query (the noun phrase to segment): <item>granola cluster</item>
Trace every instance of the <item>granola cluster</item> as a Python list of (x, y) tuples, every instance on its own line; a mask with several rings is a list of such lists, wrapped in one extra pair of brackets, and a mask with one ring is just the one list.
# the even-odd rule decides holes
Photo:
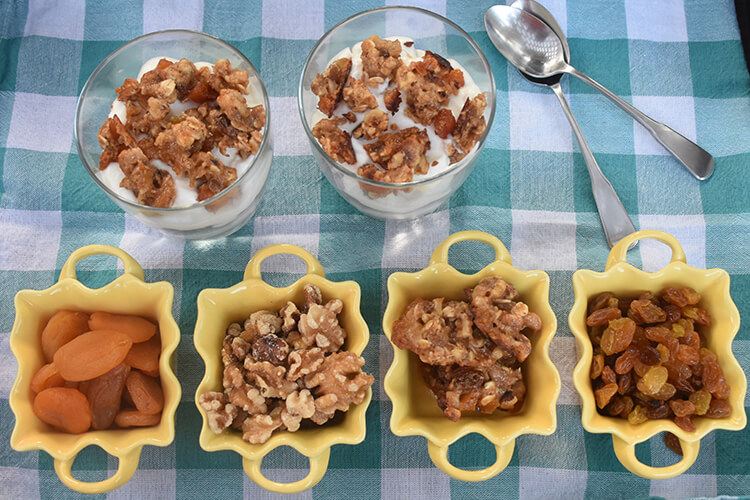
[[(140, 204), (156, 207), (172, 207), (177, 193), (174, 179), (168, 171), (157, 168), (150, 161), (158, 159), (167, 164), (178, 177), (183, 175), (189, 179), (189, 185), (196, 190), (198, 202), (207, 199), (225, 189), (237, 179), (236, 169), (225, 165), (211, 152), (215, 147), (225, 156), (228, 148), (234, 148), (242, 159), (257, 153), (263, 137), (262, 131), (267, 116), (263, 104), (250, 108), (245, 99), (249, 82), (247, 72), (232, 67), (228, 60), (220, 60), (212, 67), (197, 68), (191, 61), (183, 59), (174, 63), (162, 58), (154, 69), (144, 74), (140, 80), (128, 78), (116, 89), (118, 100), (125, 103), (126, 115), (124, 124), (117, 115), (107, 119), (99, 130), (98, 139), (103, 151), (100, 156), (99, 170), (105, 170), (112, 162), (118, 162), (124, 175), (121, 186), (132, 191)], [(170, 106), (178, 101), (194, 106), (177, 115), (172, 114)]]
[(518, 410), (522, 405), (526, 391), (520, 364), (530, 355), (531, 343), (522, 331), (527, 328), (534, 331), (541, 329), (541, 319), (521, 301), (515, 288), (500, 277), (492, 276), (483, 279), (474, 288), (465, 290), (466, 301), (448, 300), (442, 297), (429, 300), (419, 298), (410, 303), (394, 325), (391, 339), (398, 348), (411, 350), (420, 358), (423, 377), (447, 418), (456, 422), (464, 411), (477, 411), (491, 413), (496, 410)]
[[(463, 71), (452, 67), (448, 60), (427, 50), (421, 59), (407, 64), (402, 57), (403, 45), (397, 40), (385, 40), (373, 35), (361, 43), (361, 79), (351, 75), (353, 64), (351, 58), (341, 58), (333, 61), (324, 72), (317, 75), (310, 87), (319, 98), (318, 109), (327, 116), (315, 124), (311, 132), (327, 154), (337, 162), (356, 165), (357, 161), (352, 141), (353, 137), (361, 142), (370, 161), (358, 166), (357, 173), (363, 177), (384, 182), (400, 183), (413, 181), (415, 175), (425, 175), (431, 166), (425, 156), (431, 145), (426, 127), (432, 127), (437, 136), (445, 140), (450, 139), (443, 149), (451, 164), (458, 162), (470, 152), (486, 128), (484, 113), (487, 103), (485, 95), (479, 94), (466, 100), (458, 117), (454, 117), (449, 105), (451, 97), (456, 96), (465, 83)], [(414, 127), (400, 128), (388, 119), (400, 112), (414, 123)], [(381, 96), (382, 104), (373, 92)], [(413, 42), (406, 42), (410, 48)]]
[(207, 392), (200, 395), (199, 402), (206, 411), (210, 428), (218, 434), (228, 427), (241, 430), (243, 439), (253, 444), (265, 443), (275, 430), (297, 431), (306, 419), (320, 426), (335, 416), (336, 410), (346, 412), (351, 405), (361, 404), (374, 380), (373, 376), (362, 372), (364, 359), (351, 352), (340, 350), (346, 338), (346, 331), (339, 325), (338, 316), (344, 306), (340, 299), (334, 299), (324, 303), (319, 287), (309, 284), (304, 286), (305, 304), (301, 306), (289, 302), (277, 313), (265, 310), (252, 313), (242, 324), (234, 323), (228, 327), (221, 354), (223, 366), (223, 392)]

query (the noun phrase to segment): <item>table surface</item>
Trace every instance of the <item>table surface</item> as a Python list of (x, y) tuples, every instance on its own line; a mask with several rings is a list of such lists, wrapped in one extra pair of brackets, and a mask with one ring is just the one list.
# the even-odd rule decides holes
[[(280, 242), (299, 244), (318, 257), (332, 280), (357, 280), (363, 291), (362, 310), (372, 332), (364, 367), (376, 377), (365, 442), (356, 446), (335, 446), (325, 479), (299, 497), (336, 498), (616, 497), (741, 495), (750, 493), (750, 430), (713, 432), (703, 439), (698, 460), (688, 472), (676, 479), (652, 481), (629, 474), (614, 457), (610, 436), (585, 432), (580, 424), (580, 403), (570, 380), (577, 353), (566, 319), (573, 300), (571, 277), (576, 269), (603, 270), (608, 250), (598, 219), (583, 159), (553, 94), (522, 79), (493, 48), (483, 30), (482, 13), (493, 2), (453, 0), (415, 2), (458, 23), (481, 45), (491, 63), (497, 83), (497, 112), (488, 141), (470, 178), (436, 213), (408, 222), (382, 222), (357, 213), (330, 186), (315, 164), (297, 112), (296, 86), (306, 56), (321, 35), (340, 20), (383, 1), (269, 0), (211, 2), (198, 0), (135, 0), (114, 3), (41, 0), (0, 2), (0, 277), (0, 442), (0, 497), (57, 498), (76, 496), (59, 482), (46, 452), (14, 452), (7, 444), (15, 421), (7, 402), (17, 367), (7, 343), (14, 319), (13, 296), (21, 289), (45, 289), (54, 283), (68, 254), (84, 244), (103, 243), (122, 247), (144, 266), (147, 281), (168, 280), (175, 288), (174, 314), (183, 333), (175, 364), (184, 394), (176, 416), (176, 438), (169, 448), (146, 447), (133, 480), (107, 497), (160, 498), (227, 497), (276, 498), (246, 478), (237, 453), (205, 453), (198, 445), (200, 418), (192, 400), (204, 367), (192, 344), (198, 291), (206, 287), (226, 287), (241, 281), (245, 264), (257, 249)], [(574, 65), (635, 105), (703, 146), (716, 157), (716, 171), (708, 182), (697, 182), (637, 124), (584, 84), (564, 77), (563, 87), (595, 155), (638, 227), (669, 231), (683, 243), (689, 264), (699, 268), (723, 267), (732, 275), (731, 293), (743, 317), (750, 318), (750, 87), (732, 1), (653, 0), (544, 1), (568, 35)], [(477, 228), (498, 236), (510, 250), (517, 268), (547, 270), (551, 279), (550, 299), (559, 324), (550, 352), (562, 378), (557, 431), (551, 436), (521, 436), (509, 467), (495, 478), (477, 484), (452, 480), (431, 464), (423, 437), (396, 438), (389, 430), (391, 404), (380, 385), (393, 353), (381, 327), (388, 275), (425, 268), (434, 247), (452, 232)], [(162, 236), (120, 211), (88, 177), (75, 150), (73, 131), (75, 101), (88, 75), (109, 52), (142, 33), (169, 28), (199, 29), (229, 41), (245, 53), (259, 69), (269, 91), (274, 125), (275, 156), (265, 195), (255, 217), (232, 237), (196, 243)], [(452, 447), (451, 460), (461, 467), (482, 467), (494, 460), (494, 450), (481, 437), (469, 436)], [(275, 480), (294, 480), (306, 474), (307, 461), (288, 449), (273, 452), (264, 462), (264, 471)], [(74, 466), (83, 480), (101, 480), (117, 466), (99, 448), (87, 448)], [(450, 253), (452, 265), (475, 272), (493, 259), (487, 246), (463, 243)], [(79, 277), (90, 286), (102, 286), (117, 276), (112, 258), (91, 258), (79, 264)], [(670, 258), (666, 247), (648, 241), (631, 253), (630, 262), (651, 271), (661, 268)], [(291, 283), (304, 271), (300, 262), (274, 258), (265, 263), (265, 277), (274, 284)], [(659, 437), (638, 447), (639, 456), (660, 465), (674, 460)], [(746, 373), (750, 366), (750, 328), (743, 326), (733, 348)]]

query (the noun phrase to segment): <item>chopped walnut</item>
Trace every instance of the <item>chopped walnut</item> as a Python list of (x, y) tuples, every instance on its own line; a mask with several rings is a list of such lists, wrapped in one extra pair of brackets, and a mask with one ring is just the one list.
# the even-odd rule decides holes
[[(347, 411), (351, 404), (359, 404), (366, 398), (367, 390), (374, 381), (374, 377), (361, 371), (364, 364), (364, 359), (351, 352), (334, 352), (324, 360), (318, 371), (305, 377), (304, 382), (309, 389), (316, 388), (316, 414), (312, 418), (317, 424), (325, 416), (325, 420), (330, 419), (336, 410)], [(327, 396), (319, 406), (318, 400)], [(336, 395), (336, 400), (332, 401), (331, 395)], [(324, 401), (331, 403), (323, 405)]]
[(245, 377), (249, 382), (259, 389), (261, 395), (265, 398), (279, 398), (284, 399), (292, 392), (297, 389), (297, 385), (285, 378), (286, 370), (285, 366), (276, 366), (267, 361), (259, 362), (255, 361), (250, 358), (246, 358), (244, 363), (245, 373)]
[(324, 151), (336, 161), (352, 164), (356, 164), (356, 157), (352, 146), (350, 134), (337, 126), (347, 122), (344, 118), (336, 117), (332, 119), (323, 119), (316, 123), (312, 130), (312, 134), (319, 142)]
[(348, 85), (343, 88), (343, 100), (349, 107), (353, 111), (358, 113), (363, 112), (369, 109), (373, 109), (377, 107), (377, 100), (362, 80), (356, 79), (350, 76), (348, 79)]
[(303, 312), (307, 312), (312, 304), (316, 304), (321, 305), (323, 302), (321, 289), (315, 285), (311, 284), (305, 284), (303, 288), (303, 293), (305, 298), (305, 302)]
[(209, 428), (216, 433), (220, 433), (232, 424), (234, 420), (238, 415), (238, 410), (236, 406), (228, 402), (224, 394), (220, 392), (208, 392), (200, 395), (199, 400), (199, 404), (207, 413)]
[(363, 138), (369, 140), (379, 137), (380, 133), (388, 130), (388, 117), (386, 113), (375, 108), (367, 113), (363, 121), (358, 127), (354, 129), (352, 133), (355, 138), (365, 137)]
[(157, 207), (167, 207), (172, 205), (176, 196), (175, 183), (171, 175), (167, 172), (152, 166), (140, 148), (135, 148), (124, 150), (118, 155), (117, 159), (123, 172), (126, 176), (121, 182), (121, 187), (132, 190), (139, 203)]
[(363, 75), (368, 85), (372, 87), (382, 83), (385, 79), (389, 79), (393, 78), (397, 69), (402, 63), (400, 57), (402, 48), (400, 42), (396, 41), (382, 40), (376, 35), (374, 35), (363, 41), (361, 46), (362, 52), (361, 57), (363, 65)]
[(311, 86), (312, 92), (319, 97), (318, 108), (320, 111), (329, 117), (333, 114), (333, 110), (342, 98), (342, 92), (352, 67), (352, 63), (351, 58), (343, 58), (335, 61), (330, 64), (324, 73), (317, 75), (313, 81)]
[(283, 425), (281, 414), (282, 414), (282, 407), (279, 406), (273, 409), (269, 414), (257, 415), (252, 416), (246, 419), (242, 426), (243, 433), (242, 438), (252, 444), (261, 444), (266, 442), (271, 436), (274, 431)]
[(295, 381), (302, 377), (314, 372), (320, 367), (325, 357), (324, 351), (319, 348), (315, 347), (310, 349), (295, 350), (290, 353), (288, 358), (289, 366), (286, 376), (288, 380)]
[(461, 151), (451, 156), (451, 164), (459, 161), (469, 153), (486, 129), (486, 122), (483, 114), (487, 104), (485, 95), (482, 93), (471, 99), (467, 99), (458, 118), (454, 129), (452, 133), (454, 141)]
[(315, 412), (315, 407), (314, 400), (309, 390), (303, 389), (304, 390), (292, 392), (285, 401), (285, 406), (281, 413), (281, 418), (286, 428), (292, 432), (298, 430), (302, 419), (311, 418)]
[(290, 301), (279, 311), (279, 316), (281, 316), (283, 320), (282, 329), (283, 333), (288, 333), (296, 329), (297, 322), (300, 316), (300, 312), (296, 305)]
[[(361, 176), (366, 178), (383, 182), (398, 183), (411, 182), (413, 179), (413, 171), (406, 165), (390, 170), (384, 170), (377, 167), (376, 165), (370, 163), (359, 167), (357, 173)], [(368, 189), (375, 190), (378, 189), (370, 186)], [(385, 190), (384, 193), (390, 192), (390, 190)], [(373, 194), (377, 194), (376, 190)]]
[(315, 345), (328, 353), (336, 351), (343, 345), (345, 338), (345, 332), (339, 324), (337, 316), (341, 312), (343, 305), (341, 300), (336, 299), (330, 301), (324, 306), (317, 304), (310, 304), (308, 312), (301, 315), (298, 323), (299, 331), (305, 343), (309, 345)]

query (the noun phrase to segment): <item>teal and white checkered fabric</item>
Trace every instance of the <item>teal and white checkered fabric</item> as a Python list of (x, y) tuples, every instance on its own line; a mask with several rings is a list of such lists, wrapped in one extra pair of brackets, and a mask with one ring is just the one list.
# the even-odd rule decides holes
[[(84, 244), (103, 243), (122, 247), (143, 265), (148, 281), (167, 280), (175, 286), (174, 313), (183, 333), (176, 360), (184, 397), (176, 416), (176, 440), (167, 448), (146, 447), (134, 478), (107, 498), (277, 498), (248, 480), (237, 453), (205, 453), (198, 445), (200, 418), (192, 400), (204, 367), (192, 343), (197, 294), (205, 287), (227, 287), (239, 281), (250, 255), (266, 245), (283, 242), (301, 245), (319, 258), (332, 280), (358, 280), (363, 292), (363, 312), (372, 332), (365, 369), (377, 376), (365, 440), (360, 446), (334, 446), (328, 473), (316, 487), (299, 498), (591, 498), (700, 497), (750, 494), (750, 430), (713, 432), (703, 440), (697, 464), (677, 479), (649, 481), (630, 474), (614, 457), (610, 436), (589, 434), (581, 427), (579, 401), (570, 380), (577, 353), (566, 321), (573, 299), (571, 276), (579, 268), (602, 270), (609, 250), (598, 220), (585, 165), (553, 93), (525, 81), (494, 49), (483, 30), (482, 14), (493, 2), (470, 0), (422, 0), (415, 3), (452, 19), (471, 34), (488, 56), (497, 80), (497, 115), (486, 147), (468, 181), (438, 212), (410, 222), (383, 222), (356, 213), (324, 179), (314, 161), (297, 112), (296, 88), (305, 58), (320, 36), (337, 22), (357, 12), (384, 4), (382, 0), (339, 2), (332, 0), (139, 0), (85, 3), (79, 0), (0, 0), (0, 319), (0, 448), (0, 498), (65, 498), (75, 496), (57, 478), (46, 452), (14, 452), (8, 445), (14, 419), (6, 402), (17, 370), (7, 342), (14, 318), (13, 297), (21, 289), (44, 289), (53, 283), (70, 252)], [(750, 315), (750, 83), (731, 0), (542, 0), (569, 36), (572, 63), (641, 109), (699, 143), (716, 157), (716, 170), (710, 181), (699, 183), (629, 117), (581, 82), (565, 78), (562, 86), (600, 164), (638, 227), (666, 230), (682, 241), (690, 265), (701, 268), (724, 267), (731, 275), (733, 297), (747, 323)], [(450, 479), (430, 463), (424, 438), (398, 438), (389, 431), (391, 405), (380, 384), (393, 355), (380, 321), (387, 299), (385, 284), (390, 272), (424, 268), (434, 247), (452, 232), (476, 228), (497, 235), (508, 247), (518, 268), (547, 270), (552, 280), (550, 297), (560, 325), (550, 351), (563, 379), (557, 432), (550, 437), (522, 436), (508, 469), (485, 483), (464, 483)], [(275, 157), (265, 196), (255, 217), (234, 236), (210, 242), (189, 242), (165, 237), (123, 214), (90, 179), (77, 156), (72, 133), (76, 98), (91, 71), (114, 49), (142, 33), (169, 28), (202, 30), (225, 39), (243, 51), (259, 69), (270, 92), (274, 129)], [(460, 467), (483, 467), (494, 461), (494, 450), (484, 439), (471, 435), (452, 447), (450, 459)], [(287, 481), (304, 477), (308, 462), (292, 451), (280, 450), (267, 457), (263, 469), (271, 479)], [(87, 448), (73, 466), (81, 480), (102, 480), (116, 468), (116, 461), (97, 448)], [(451, 262), (462, 270), (478, 270), (491, 260), (491, 251), (479, 244), (463, 243), (451, 252)], [(113, 258), (90, 258), (78, 266), (81, 280), (94, 287), (115, 278)], [(266, 262), (264, 277), (276, 284), (293, 282), (305, 268), (295, 259), (274, 258)], [(668, 249), (646, 241), (632, 255), (631, 262), (653, 271), (668, 262)], [(660, 466), (675, 460), (658, 437), (637, 448), (640, 459)], [(733, 348), (746, 372), (750, 371), (750, 327), (742, 326)]]

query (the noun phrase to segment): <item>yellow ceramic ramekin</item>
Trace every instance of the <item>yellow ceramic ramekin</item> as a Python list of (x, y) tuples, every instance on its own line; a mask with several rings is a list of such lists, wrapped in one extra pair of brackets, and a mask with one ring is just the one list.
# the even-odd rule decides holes
[[(173, 354), (179, 342), (180, 331), (172, 315), (173, 287), (167, 282), (145, 283), (142, 269), (130, 255), (118, 248), (104, 245), (92, 245), (80, 248), (72, 253), (62, 268), (58, 282), (46, 290), (22, 290), (15, 297), (16, 317), (10, 337), (10, 347), (18, 362), (18, 372), (9, 397), (9, 403), (16, 420), (10, 441), (11, 447), (17, 451), (44, 450), (54, 458), (55, 471), (62, 482), (71, 489), (84, 493), (101, 493), (120, 487), (131, 478), (138, 466), (143, 445), (167, 446), (173, 441), (175, 432), (174, 415), (181, 396), (181, 388), (173, 370)], [(57, 431), (37, 418), (32, 409), (31, 377), (44, 363), (40, 341), (41, 333), (50, 316), (62, 309), (90, 312), (99, 311), (144, 316), (158, 323), (162, 346), (159, 368), (165, 403), (160, 424), (152, 427), (130, 429), (89, 431), (81, 434), (70, 434)], [(71, 467), (79, 451), (89, 445), (95, 445), (119, 459), (118, 469), (113, 476), (100, 482), (89, 483), (73, 478)], [(114, 255), (124, 263), (124, 274), (100, 289), (91, 289), (76, 280), (75, 266), (81, 259), (98, 254)]]
[[(742, 369), (732, 352), (732, 341), (738, 331), (740, 323), (739, 313), (729, 294), (729, 275), (722, 269), (700, 270), (687, 265), (683, 249), (674, 237), (664, 232), (649, 230), (634, 233), (624, 238), (611, 249), (604, 273), (599, 273), (588, 270), (579, 270), (573, 276), (575, 301), (569, 316), (569, 326), (576, 339), (580, 358), (573, 372), (573, 383), (582, 400), (582, 425), (590, 433), (612, 433), (615, 454), (621, 463), (631, 472), (645, 478), (658, 479), (674, 477), (686, 471), (696, 460), (700, 445), (700, 439), (715, 429), (740, 430), (746, 426), (744, 403), (747, 381)], [(593, 353), (585, 322), (589, 300), (602, 292), (610, 291), (616, 295), (629, 296), (645, 291), (656, 293), (669, 286), (690, 286), (702, 295), (701, 306), (711, 313), (712, 325), (703, 331), (708, 348), (715, 353), (731, 388), (729, 402), (732, 408), (732, 416), (722, 419), (694, 418), (696, 429), (693, 433), (682, 430), (670, 419), (651, 420), (637, 425), (630, 424), (627, 419), (598, 414), (589, 374)], [(684, 457), (677, 463), (666, 467), (651, 467), (640, 462), (635, 455), (635, 445), (665, 431), (673, 433), (679, 438)], [(626, 263), (627, 250), (634, 242), (645, 238), (658, 240), (672, 249), (671, 262), (657, 273), (647, 273)]]
[[(207, 451), (232, 450), (243, 456), (243, 466), (247, 475), (263, 488), (280, 493), (296, 493), (313, 487), (321, 480), (327, 470), (331, 448), (334, 444), (357, 444), (363, 441), (366, 433), (365, 414), (373, 393), (370, 388), (363, 403), (351, 407), (341, 418), (318, 427), (302, 429), (295, 432), (276, 431), (265, 444), (251, 444), (243, 440), (239, 432), (228, 429), (218, 435), (209, 428), (206, 413), (197, 400), (205, 391), (222, 391), (223, 368), (220, 354), (227, 327), (234, 322), (242, 323), (251, 313), (265, 309), (277, 312), (289, 301), (299, 304), (304, 302), (303, 286), (307, 283), (320, 287), (324, 300), (339, 299), (345, 304), (338, 320), (348, 334), (343, 349), (361, 355), (369, 340), (369, 329), (360, 312), (361, 291), (358, 284), (352, 281), (332, 282), (327, 280), (320, 262), (304, 249), (291, 244), (280, 244), (263, 248), (252, 257), (246, 268), (243, 281), (227, 289), (205, 289), (199, 294), (197, 302), (198, 314), (194, 337), (194, 343), (206, 366), (205, 374), (196, 391), (195, 401), (203, 420), (200, 436), (200, 446)], [(267, 453), (280, 446), (289, 446), (309, 458), (310, 472), (304, 479), (290, 483), (281, 483), (269, 480), (261, 473), (261, 464)], [(263, 260), (275, 254), (292, 254), (303, 260), (307, 267), (307, 274), (290, 286), (283, 288), (273, 287), (262, 280), (260, 266)]]
[[(451, 299), (464, 299), (464, 289), (475, 286), (481, 279), (491, 275), (499, 275), (515, 286), (524, 302), (542, 318), (543, 326), (539, 332), (525, 332), (532, 344), (531, 354), (521, 367), (527, 388), (526, 399), (520, 412), (514, 415), (500, 411), (487, 415), (476, 412), (465, 412), (458, 422), (448, 420), (438, 406), (434, 397), (427, 387), (420, 372), (418, 356), (394, 346), (394, 359), (384, 379), (384, 389), (394, 405), (390, 425), (393, 433), (399, 436), (421, 435), (428, 439), (428, 452), (435, 465), (451, 477), (466, 481), (481, 481), (491, 478), (506, 468), (513, 454), (516, 437), (522, 434), (551, 435), (556, 429), (556, 404), (561, 388), (560, 377), (549, 356), (549, 347), (557, 326), (556, 318), (549, 304), (549, 276), (541, 271), (521, 271), (511, 266), (511, 257), (504, 245), (494, 236), (478, 231), (466, 231), (452, 234), (435, 249), (428, 267), (416, 273), (393, 273), (387, 281), (389, 298), (383, 321), (384, 332), (390, 341), (393, 323), (399, 318), (409, 303), (418, 298), (430, 299), (440, 297)], [(468, 433), (479, 433), (495, 445), (497, 456), (495, 463), (486, 469), (474, 471), (461, 470), (450, 464), (447, 455), (449, 446)], [(495, 250), (496, 260), (475, 274), (465, 275), (448, 264), (448, 249), (455, 243), (469, 240), (484, 242)]]

